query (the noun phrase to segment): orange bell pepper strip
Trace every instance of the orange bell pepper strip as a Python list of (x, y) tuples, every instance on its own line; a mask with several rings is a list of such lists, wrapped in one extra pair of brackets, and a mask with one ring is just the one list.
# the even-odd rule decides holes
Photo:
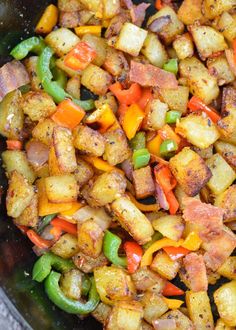
[(151, 88), (143, 88), (142, 91), (141, 97), (138, 101), (137, 103), (140, 107), (141, 109), (145, 110), (146, 107), (148, 103), (153, 97), (152, 93)]
[(163, 7), (162, 2), (161, 0), (156, 0), (155, 3), (155, 7), (158, 11), (159, 10)]
[(145, 116), (145, 114), (141, 108), (136, 104), (132, 104), (127, 110), (124, 115), (122, 126), (124, 130), (126, 135), (129, 140), (133, 138), (140, 127)]
[(51, 225), (57, 228), (59, 228), (64, 231), (70, 234), (77, 236), (77, 225), (70, 223), (62, 219), (56, 217), (51, 221)]
[(138, 269), (143, 253), (143, 251), (141, 247), (135, 242), (127, 241), (129, 242), (125, 242), (124, 247), (125, 252), (127, 257), (127, 268), (129, 273), (132, 274)]
[(35, 31), (36, 33), (41, 34), (47, 34), (51, 32), (53, 28), (56, 24), (58, 19), (58, 9), (55, 5), (51, 4), (45, 10), (39, 21), (36, 26)]
[(85, 112), (81, 107), (77, 105), (72, 101), (68, 99), (65, 99), (67, 100), (63, 100), (57, 107), (57, 110), (51, 117), (55, 123), (59, 124), (58, 125), (66, 127), (70, 129), (74, 129), (81, 121), (84, 117), (85, 116)]
[(79, 70), (83, 70), (94, 60), (96, 56), (96, 52), (88, 43), (84, 42), (80, 42), (65, 56), (64, 61), (64, 65), (70, 68), (71, 69), (78, 71)]
[(30, 229), (27, 231), (27, 235), (29, 239), (30, 239), (33, 244), (42, 249), (47, 249), (51, 247), (53, 243), (53, 241), (52, 240), (48, 240), (44, 239), (35, 232), (34, 230)]
[(167, 296), (177, 296), (185, 294), (183, 293), (185, 292), (181, 289), (177, 287), (173, 284), (170, 282), (168, 280), (163, 290), (162, 291), (162, 295)]
[(189, 108), (191, 112), (201, 111), (205, 113), (214, 123), (217, 123), (221, 118), (221, 116), (220, 115), (216, 113), (214, 109), (208, 106), (199, 98), (195, 96), (192, 96), (188, 103), (188, 108)]
[(21, 150), (22, 148), (22, 142), (18, 140), (8, 140), (6, 141), (7, 147), (7, 149), (10, 150)]
[(178, 145), (180, 144), (181, 140), (181, 139), (168, 124), (165, 124), (162, 129), (158, 130), (158, 134), (160, 135), (163, 140), (169, 139), (174, 140), (177, 144)]
[(76, 34), (80, 37), (86, 34), (91, 34), (96, 36), (101, 37), (102, 26), (101, 25), (97, 26), (96, 26), (90, 25), (92, 26), (81, 26), (77, 27), (74, 29)]
[(171, 215), (175, 215), (179, 208), (179, 203), (174, 194), (173, 191), (169, 191), (169, 192), (165, 194), (167, 202), (168, 202), (169, 206), (169, 212)]
[(181, 307), (181, 306), (184, 302), (181, 300), (173, 299), (169, 299), (164, 297), (163, 299), (166, 303), (168, 307), (168, 309), (177, 309)]
[(139, 203), (131, 193), (127, 192), (127, 194), (129, 198), (138, 209), (143, 212), (154, 212), (159, 210), (157, 209), (159, 209), (157, 204), (151, 204), (147, 205), (145, 204)]
[(55, 227), (53, 226), (50, 230), (50, 234), (53, 235), (54, 238), (53, 241), (57, 241), (61, 236), (63, 232), (61, 228), (57, 227)]
[(154, 155), (159, 156), (160, 156), (160, 146), (163, 140), (162, 139), (160, 135), (158, 133), (153, 139), (147, 142), (146, 146), (149, 152)]
[(191, 251), (181, 246), (178, 247), (174, 246), (165, 246), (167, 247), (163, 247), (163, 249), (168, 255), (171, 259), (175, 261), (176, 260), (186, 255)]
[(55, 153), (55, 149), (52, 145), (49, 150), (48, 165), (49, 170), (49, 174), (52, 176), (55, 175), (59, 175), (63, 174), (63, 172), (60, 168), (59, 165), (58, 160)]
[(141, 97), (142, 93), (142, 90), (139, 84), (135, 83), (131, 84), (130, 88), (125, 90), (123, 89), (121, 83), (117, 82), (113, 84), (109, 87), (109, 88), (116, 97), (120, 103), (128, 105), (130, 105), (137, 102)]
[(91, 125), (95, 125), (99, 132), (101, 133), (105, 133), (113, 124), (117, 122), (117, 120), (112, 110), (108, 104), (105, 104), (103, 105), (86, 118), (86, 124)]
[(94, 166), (97, 169), (105, 172), (109, 172), (115, 170), (123, 174), (125, 173), (120, 169), (116, 167), (111, 165), (107, 162), (100, 158), (93, 156), (79, 156), (87, 162)]

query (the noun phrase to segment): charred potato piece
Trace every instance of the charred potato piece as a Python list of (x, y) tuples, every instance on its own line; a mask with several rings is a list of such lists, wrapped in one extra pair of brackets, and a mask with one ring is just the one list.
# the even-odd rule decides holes
[(128, 74), (129, 65), (123, 53), (111, 47), (107, 47), (106, 56), (105, 60), (103, 64), (104, 69), (114, 76), (121, 76), (124, 72), (124, 74)]
[(144, 318), (148, 323), (152, 324), (153, 321), (157, 319), (166, 312), (167, 312), (168, 308), (168, 307), (162, 296), (153, 292), (148, 292), (147, 290), (143, 296), (141, 301), (144, 306)]
[(164, 236), (173, 240), (177, 241), (181, 238), (184, 228), (184, 223), (182, 217), (178, 215), (167, 215), (159, 217), (159, 218), (152, 221), (152, 225), (155, 230), (158, 231)]
[(78, 251), (78, 245), (77, 238), (73, 235), (67, 233), (63, 235), (62, 235), (56, 243), (51, 247), (51, 251), (55, 254), (65, 259), (69, 259), (75, 255)]
[(72, 77), (67, 81), (66, 90), (70, 95), (77, 99), (80, 99), (80, 93), (81, 79), (79, 75), (77, 75)]
[(178, 88), (176, 89), (160, 89), (160, 94), (163, 100), (168, 106), (170, 110), (180, 111), (182, 113), (186, 113), (187, 109), (187, 105), (189, 96), (189, 88), (186, 86), (178, 86)]
[(39, 218), (38, 215), (38, 197), (36, 193), (35, 192), (30, 202), (30, 205), (26, 207), (22, 213), (21, 212), (20, 216), (14, 219), (14, 223), (17, 225), (21, 225), (29, 227), (36, 227), (38, 223)]
[(141, 52), (149, 61), (151, 64), (156, 66), (162, 68), (165, 63), (167, 62), (168, 58), (167, 52), (166, 51), (164, 47), (158, 38), (156, 34), (149, 32), (144, 42)]
[(95, 101), (95, 105), (97, 109), (101, 108), (105, 105), (108, 105), (114, 113), (116, 113), (118, 108), (118, 105), (116, 100), (114, 96), (111, 92), (109, 92), (105, 94), (107, 95), (101, 96), (98, 98), (99, 99)]
[(77, 27), (80, 23), (80, 15), (79, 11), (60, 11), (59, 22), (59, 26), (63, 27), (64, 28), (73, 28)]
[(220, 86), (233, 82), (235, 78), (230, 68), (227, 60), (225, 56), (223, 55), (217, 57), (216, 58), (208, 59), (207, 64), (207, 66), (211, 75), (215, 76), (217, 79), (219, 87)]
[(224, 36), (229, 42), (233, 42), (233, 41), (236, 37), (236, 18), (234, 14), (234, 16), (230, 15), (231, 14), (227, 12), (223, 12), (217, 24), (217, 28), (221, 31)]
[(56, 176), (52, 176), (45, 178), (45, 182), (46, 192), (48, 198), (50, 202), (57, 203), (65, 203), (72, 202), (77, 200), (77, 183), (75, 178), (74, 175), (60, 175)]
[(159, 251), (154, 258), (151, 265), (150, 266), (151, 270), (155, 271), (156, 272), (166, 279), (171, 280), (175, 278), (180, 267), (180, 265), (178, 261), (175, 261), (171, 260), (169, 256), (163, 251)]
[(214, 146), (217, 152), (218, 153), (222, 156), (233, 169), (236, 170), (236, 146), (226, 142), (218, 140), (218, 141), (215, 142)]
[(110, 306), (105, 304), (101, 302), (100, 302), (96, 308), (92, 313), (92, 315), (94, 318), (105, 326), (107, 323), (109, 316), (111, 312), (111, 308)]
[(62, 27), (58, 29), (51, 32), (46, 36), (45, 41), (55, 52), (59, 57), (64, 55), (66, 54), (76, 46), (80, 40), (78, 36), (70, 30)]
[(83, 6), (79, 0), (58, 0), (58, 9), (61, 11), (67, 11), (69, 12), (78, 11), (84, 8), (83, 7)]
[(216, 0), (218, 1), (210, 0), (204, 0), (202, 4), (202, 10), (204, 14), (204, 16), (208, 19), (212, 19), (218, 16), (225, 11), (227, 11), (226, 12), (234, 7), (235, 7), (235, 1), (233, 0)]
[(47, 145), (51, 145), (52, 144), (53, 136), (53, 131), (56, 126), (57, 126), (55, 122), (49, 118), (39, 122), (34, 128), (32, 132), (32, 135), (35, 139), (40, 141)]
[(95, 58), (92, 62), (93, 64), (98, 66), (98, 67), (102, 66), (105, 61), (106, 57), (106, 49), (107, 47), (106, 40), (100, 37), (95, 36), (91, 34), (85, 34), (82, 39), (82, 41), (83, 41), (90, 45), (91, 48), (95, 50), (96, 53), (96, 57)]
[(32, 56), (28, 58), (24, 61), (25, 66), (30, 78), (31, 89), (34, 91), (40, 91), (41, 89), (41, 83), (37, 73), (37, 68), (38, 56)]
[(102, 252), (97, 258), (93, 258), (81, 252), (80, 252), (73, 256), (73, 261), (78, 269), (85, 273), (90, 273), (94, 271), (97, 267), (102, 267), (107, 265), (108, 263), (108, 261)]
[(75, 177), (77, 182), (79, 186), (83, 186), (85, 184), (93, 177), (94, 173), (92, 166), (84, 161), (83, 159), (79, 158), (77, 160), (77, 166), (74, 172)]
[(205, 19), (202, 12), (202, 1), (200, 0), (184, 0), (181, 5), (178, 11), (178, 17), (185, 25), (189, 25), (194, 23), (196, 21), (200, 21), (201, 23), (205, 21)]
[(177, 309), (169, 311), (159, 318), (165, 320), (174, 319), (176, 323), (176, 330), (194, 330), (194, 328), (193, 324), (189, 318), (179, 310)]
[(231, 280), (236, 280), (236, 256), (229, 256), (226, 261), (222, 264), (220, 268), (218, 268), (217, 273)]
[(135, 189), (136, 198), (140, 199), (145, 198), (151, 195), (153, 195), (155, 191), (155, 187), (150, 166), (146, 166), (146, 167), (141, 168), (133, 171), (133, 181)]
[(226, 190), (220, 194), (216, 196), (215, 202), (215, 206), (220, 207), (224, 209), (224, 221), (231, 221), (236, 220), (236, 186), (235, 184), (231, 186)]
[(157, 130), (162, 128), (165, 124), (165, 120), (166, 114), (168, 110), (168, 106), (167, 104), (162, 102), (158, 99), (152, 99), (154, 100), (150, 100), (146, 108), (146, 112), (147, 114), (145, 119), (144, 120), (144, 128), (150, 130)]
[(157, 274), (157, 273), (146, 267), (140, 267), (136, 272), (131, 275), (133, 281), (138, 291), (144, 291), (148, 290), (153, 291), (157, 293), (161, 293), (166, 283), (166, 280)]
[(190, 33), (185, 33), (185, 34), (178, 36), (177, 37), (174, 41), (173, 43), (173, 47), (176, 52), (177, 56), (179, 60), (182, 60), (188, 57), (192, 57), (194, 53), (194, 46), (191, 38), (189, 34)]

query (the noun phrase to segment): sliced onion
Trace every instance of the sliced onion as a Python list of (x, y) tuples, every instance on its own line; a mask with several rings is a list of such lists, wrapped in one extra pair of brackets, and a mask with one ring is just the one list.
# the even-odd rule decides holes
[(95, 221), (101, 228), (101, 229), (105, 231), (108, 227), (109, 228), (111, 222), (111, 218), (106, 212), (104, 209), (104, 208), (95, 209), (89, 206), (85, 206), (77, 211), (73, 216), (74, 219), (78, 221), (78, 223), (82, 224), (84, 222), (91, 219)]
[(153, 32), (157, 33), (163, 31), (161, 30), (172, 22), (170, 15), (165, 15), (167, 16), (163, 16), (159, 17), (152, 21), (152, 23), (147, 28)]
[(131, 181), (132, 181), (133, 177), (133, 168), (132, 163), (130, 159), (126, 159), (126, 160), (122, 162), (121, 167), (123, 171), (124, 171), (127, 178)]
[(49, 149), (48, 146), (41, 142), (32, 140), (28, 144), (27, 142), (26, 149), (27, 157), (30, 163), (34, 166), (38, 167), (44, 165), (48, 160), (49, 153)]
[(176, 320), (174, 319), (158, 319), (160, 320), (156, 320), (152, 322), (154, 327), (154, 329), (159, 330), (175, 330), (176, 328)]
[(155, 183), (156, 196), (157, 202), (159, 202), (161, 208), (165, 210), (169, 210), (169, 205), (167, 201), (163, 190), (160, 185), (156, 182)]

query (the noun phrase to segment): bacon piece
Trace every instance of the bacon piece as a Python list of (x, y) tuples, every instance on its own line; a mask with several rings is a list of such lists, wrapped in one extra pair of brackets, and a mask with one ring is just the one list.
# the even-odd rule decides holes
[(175, 89), (178, 87), (178, 83), (174, 74), (163, 70), (157, 67), (150, 64), (144, 64), (133, 61), (131, 61), (130, 77), (130, 81), (139, 83), (142, 86), (147, 86), (163, 88), (170, 89)]
[(202, 291), (207, 291), (208, 287), (208, 282), (206, 268), (203, 257), (202, 255), (198, 255), (195, 253), (190, 253), (183, 258), (183, 263), (186, 273), (185, 271), (184, 276), (189, 287), (189, 289), (195, 292)]
[(29, 83), (30, 81), (29, 76), (24, 66), (21, 62), (14, 60), (11, 62), (9, 62), (4, 65), (0, 68), (0, 102), (4, 97), (5, 95), (14, 90), (15, 90), (20, 87)]
[(130, 12), (131, 17), (132, 21), (135, 25), (140, 26), (142, 25), (145, 18), (147, 8), (151, 5), (147, 3), (142, 3), (136, 6), (131, 7)]

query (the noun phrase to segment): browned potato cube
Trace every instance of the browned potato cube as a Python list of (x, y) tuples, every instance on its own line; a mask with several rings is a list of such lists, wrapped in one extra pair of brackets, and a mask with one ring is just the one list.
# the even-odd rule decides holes
[(217, 27), (219, 31), (220, 31), (229, 42), (233, 42), (233, 41), (236, 37), (236, 19), (235, 15), (231, 15), (230, 13), (225, 11), (226, 12), (223, 12), (217, 23)]
[(145, 198), (149, 196), (154, 194), (155, 190), (155, 187), (150, 166), (146, 166), (146, 167), (138, 169), (133, 171), (133, 181), (135, 189), (136, 198), (140, 199)]
[(100, 302), (96, 308), (92, 313), (92, 315), (94, 318), (105, 326), (107, 324), (109, 316), (111, 312), (111, 308), (110, 306), (105, 304), (101, 302)]
[(93, 258), (81, 252), (80, 252), (73, 256), (73, 261), (78, 269), (85, 273), (90, 273), (94, 271), (97, 267), (102, 267), (107, 265), (108, 263), (108, 261), (104, 254), (102, 252), (97, 258)]
[(33, 197), (30, 202), (30, 205), (26, 207), (22, 213), (21, 212), (20, 216), (14, 219), (14, 223), (17, 225), (21, 225), (31, 227), (36, 227), (38, 223), (39, 218), (38, 215), (38, 197), (36, 193), (34, 193)]
[(236, 256), (231, 256), (227, 258), (227, 259), (221, 266), (217, 271), (217, 273), (231, 280), (236, 280)]
[(83, 9), (83, 6), (79, 0), (58, 0), (58, 9), (61, 11), (66, 11), (70, 12), (77, 11)]
[(215, 142), (214, 146), (217, 152), (218, 153), (222, 156), (233, 169), (236, 170), (236, 146), (226, 142), (218, 140), (218, 141)]
[(111, 83), (112, 79), (109, 73), (97, 66), (93, 64), (91, 64), (84, 70), (83, 71), (81, 81), (82, 85), (83, 85), (92, 92), (98, 95), (105, 95), (108, 90), (108, 88)]
[(178, 11), (178, 17), (185, 25), (189, 25), (195, 23), (193, 22), (198, 21), (202, 22), (205, 20), (202, 11), (202, 1), (200, 0), (184, 0), (181, 5)]
[(53, 143), (59, 167), (63, 174), (64, 173), (70, 173), (74, 171), (77, 167), (77, 165), (75, 153), (75, 149), (73, 145), (72, 135), (70, 130), (66, 128), (62, 127), (56, 127), (53, 131)]
[(81, 292), (83, 276), (81, 272), (77, 269), (73, 269), (68, 272), (64, 273), (63, 273), (60, 279), (60, 286), (65, 295), (70, 299), (79, 300), (81, 296)]
[(165, 279), (161, 277), (155, 272), (146, 267), (141, 267), (134, 273), (131, 276), (137, 290), (142, 291), (151, 290), (149, 291), (155, 290), (156, 293), (161, 293), (166, 283)]
[(104, 234), (102, 230), (98, 224), (95, 221), (91, 220), (87, 220), (79, 227), (78, 234), (78, 244), (79, 250), (90, 257), (95, 258), (99, 256), (102, 251), (103, 238)]
[(100, 37), (90, 34), (85, 34), (82, 39), (82, 41), (83, 41), (90, 45), (90, 47), (94, 49), (96, 53), (96, 56), (92, 63), (95, 65), (100, 66), (98, 67), (102, 66), (105, 60), (106, 56), (106, 49), (107, 47), (106, 40)]
[(163, 45), (156, 34), (154, 33), (149, 32), (144, 42), (141, 52), (149, 61), (151, 64), (156, 66), (162, 68), (165, 63), (168, 59), (168, 56), (166, 51)]
[(75, 177), (77, 182), (79, 186), (83, 186), (86, 183), (93, 177), (94, 173), (92, 166), (84, 161), (83, 159), (79, 158), (77, 160), (77, 167), (74, 172)]
[(51, 145), (52, 143), (53, 130), (57, 125), (54, 121), (49, 118), (39, 122), (34, 128), (32, 131), (32, 135), (35, 139), (40, 141), (47, 145)]
[(184, 228), (184, 223), (182, 217), (179, 215), (164, 215), (152, 221), (152, 225), (155, 230), (160, 232), (163, 236), (171, 239), (177, 241), (181, 238)]
[(105, 148), (105, 140), (103, 136), (97, 131), (90, 128), (91, 127), (85, 126), (79, 125), (79, 126), (75, 128), (73, 132), (74, 140), (74, 146), (81, 151), (90, 154), (94, 156), (98, 156), (98, 157), (103, 155)]
[(203, 12), (205, 17), (209, 19), (212, 19), (219, 15), (225, 11), (227, 12), (229, 10), (234, 6), (235, 6), (235, 1), (233, 0), (217, 0), (219, 1), (211, 0), (204, 0), (202, 4), (202, 10)]
[(79, 11), (60, 11), (59, 22), (59, 26), (66, 28), (74, 28), (78, 26), (80, 22), (80, 16)]
[(157, 319), (166, 312), (167, 312), (168, 308), (168, 307), (162, 296), (153, 292), (148, 292), (147, 290), (143, 296), (141, 301), (144, 306), (144, 318), (148, 323), (152, 324), (153, 321)]
[(54, 30), (47, 35), (45, 39), (46, 44), (48, 44), (55, 52), (59, 57), (64, 55), (66, 54), (76, 46), (80, 40), (78, 36), (70, 30), (66, 28), (63, 27), (58, 29)]
[(45, 178), (45, 181), (46, 193), (49, 200), (50, 201), (54, 203), (63, 203), (72, 202), (77, 200), (77, 183), (75, 178), (74, 175), (61, 175), (57, 176), (52, 176)]
[(162, 102), (158, 99), (152, 99), (148, 104), (145, 111), (146, 111), (146, 117), (143, 124), (145, 129), (150, 130), (156, 130), (160, 129), (164, 126), (166, 114), (168, 110), (168, 106), (167, 104)]
[(121, 163), (125, 160), (130, 157), (131, 153), (130, 149), (128, 145), (127, 139), (122, 129), (118, 128), (118, 129), (107, 131), (104, 135), (104, 136), (106, 140), (105, 147), (105, 151), (103, 157), (104, 159), (108, 161), (108, 163), (112, 165), (116, 165)]
[(173, 47), (176, 52), (178, 59), (182, 60), (188, 57), (192, 57), (194, 53), (194, 47), (193, 42), (188, 32), (184, 34), (179, 36), (175, 39), (173, 43)]
[(224, 221), (231, 221), (236, 220), (236, 186), (235, 184), (231, 186), (226, 190), (220, 194), (216, 196), (215, 201), (215, 205), (224, 209)]
[(213, 58), (208, 59), (207, 64), (210, 74), (211, 74), (217, 78), (218, 84), (220, 86), (227, 84), (233, 81), (234, 81), (235, 77), (230, 68), (227, 60), (225, 56), (224, 55)]
[(163, 277), (169, 280), (172, 280), (176, 276), (178, 271), (180, 267), (180, 265), (178, 261), (174, 261), (163, 251), (159, 251), (154, 258), (152, 263), (150, 267), (152, 270), (157, 272)]
[(32, 56), (26, 59), (25, 58), (24, 64), (29, 75), (30, 79), (31, 89), (34, 91), (40, 91), (41, 89), (41, 83), (37, 73), (37, 70), (38, 56)]
[(81, 79), (79, 75), (77, 75), (72, 77), (67, 81), (66, 90), (70, 95), (77, 99), (80, 99), (80, 93)]
[(102, 108), (103, 108), (103, 106), (107, 104), (111, 109), (114, 113), (116, 113), (118, 108), (118, 105), (116, 99), (112, 93), (110, 92), (109, 92), (105, 94), (107, 95), (100, 96), (95, 102), (95, 106), (97, 109)]
[(65, 259), (69, 259), (77, 253), (79, 249), (78, 246), (77, 238), (73, 235), (67, 233), (63, 235), (62, 235), (56, 243), (52, 246), (51, 251), (55, 254)]
[(166, 313), (159, 318), (165, 320), (174, 319), (176, 323), (176, 330), (194, 330), (194, 328), (193, 324), (189, 318), (179, 310), (178, 309), (172, 310), (171, 310)]
[(189, 97), (189, 87), (185, 86), (178, 86), (178, 88), (176, 89), (160, 89), (160, 94), (163, 99), (163, 100), (168, 106), (170, 110), (174, 110), (179, 111), (182, 113), (186, 113), (187, 109), (187, 105)]
[(206, 165), (203, 159), (196, 153), (186, 146), (184, 149), (175, 156), (170, 159), (170, 168), (173, 174), (176, 178), (178, 182), (186, 194), (190, 196), (196, 196), (200, 191), (210, 179), (212, 175), (210, 169)]
[(120, 76), (121, 74), (129, 69), (128, 63), (123, 53), (111, 47), (107, 47), (106, 56), (105, 60), (103, 64), (104, 69), (114, 76)]

